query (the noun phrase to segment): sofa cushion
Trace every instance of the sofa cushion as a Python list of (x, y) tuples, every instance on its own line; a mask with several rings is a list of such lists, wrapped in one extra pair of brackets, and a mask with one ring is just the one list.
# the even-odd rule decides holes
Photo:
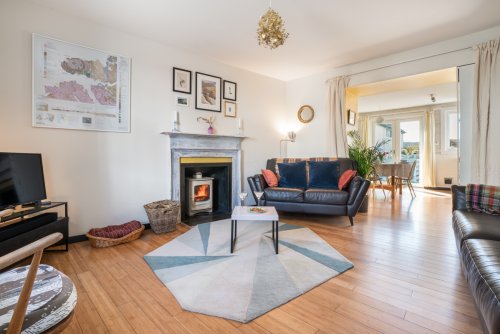
[(306, 203), (323, 204), (343, 205), (347, 204), (349, 196), (349, 192), (332, 189), (317, 189), (313, 188), (305, 191), (304, 196), (304, 200)]
[(453, 226), (458, 248), (464, 240), (473, 239), (478, 239), (495, 240), (500, 241), (500, 217), (476, 212), (470, 212), (464, 209), (459, 210), (455, 210), (452, 216)]
[(466, 197), (466, 203), (467, 209), (477, 212), (483, 212), (489, 214), (500, 215), (500, 187), (493, 186), (489, 185), (479, 184), (468, 184), (465, 191)]
[(279, 187), (288, 188), (300, 188), (304, 189), (307, 187), (306, 174), (306, 161), (300, 161), (302, 162), (290, 163), (279, 163), (278, 166), (280, 178), (278, 183)]
[(265, 201), (271, 201), (296, 202), (300, 202), (300, 203), (304, 201), (304, 190), (299, 188), (291, 188), (273, 187), (269, 187), (264, 190), (265, 196)]
[(309, 183), (308, 187), (311, 188), (336, 189), (338, 189), (338, 185), (340, 174), (340, 163), (337, 161), (309, 161)]
[(347, 188), (351, 180), (356, 176), (357, 172), (358, 171), (352, 170), (345, 170), (347, 171), (343, 172), (339, 179), (338, 187), (340, 191), (344, 189)]
[(261, 171), (264, 178), (269, 187), (274, 187), (278, 186), (278, 181), (277, 177), (274, 173), (273, 171), (266, 169), (262, 169)]
[(474, 299), (484, 321), (484, 324), (488, 329), (487, 333), (500, 333), (500, 304), (499, 300), (500, 296), (500, 241), (488, 240), (469, 239), (464, 241), (460, 252), (464, 269), (465, 276)]

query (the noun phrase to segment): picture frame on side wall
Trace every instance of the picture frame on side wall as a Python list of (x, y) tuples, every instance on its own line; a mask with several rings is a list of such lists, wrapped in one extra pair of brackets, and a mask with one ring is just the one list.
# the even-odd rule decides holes
[(225, 101), (224, 112), (224, 116), (227, 117), (236, 117), (236, 103), (227, 101)]
[(188, 70), (173, 67), (173, 91), (182, 93), (191, 94), (191, 86), (192, 72)]
[(227, 100), (236, 101), (237, 85), (235, 82), (224, 80), (223, 83), (223, 98)]
[(350, 109), (348, 109), (347, 122), (350, 125), (355, 125), (356, 113), (356, 112)]
[(221, 83), (222, 79), (218, 77), (207, 74), (196, 72), (196, 79), (195, 104), (195, 108), (200, 110), (204, 110), (217, 112), (221, 112)]

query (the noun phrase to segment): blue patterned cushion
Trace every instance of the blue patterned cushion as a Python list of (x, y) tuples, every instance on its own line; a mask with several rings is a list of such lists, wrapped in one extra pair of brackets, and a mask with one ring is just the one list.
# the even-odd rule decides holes
[(277, 163), (278, 166), (280, 177), (278, 185), (279, 187), (292, 188), (301, 188), (305, 189), (307, 187), (306, 172), (306, 161), (300, 161), (302, 162), (290, 163)]
[(338, 189), (338, 185), (340, 174), (340, 161), (325, 161), (319, 162), (309, 161), (309, 188)]

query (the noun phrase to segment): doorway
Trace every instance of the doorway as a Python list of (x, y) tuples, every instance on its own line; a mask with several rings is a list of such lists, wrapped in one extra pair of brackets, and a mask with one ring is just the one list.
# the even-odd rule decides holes
[(358, 109), (358, 120), (355, 127), (370, 147), (380, 140), (388, 140), (383, 149), (385, 153), (384, 162), (390, 163), (405, 162), (411, 163), (416, 162), (412, 183), (432, 188), (450, 188), (451, 184), (458, 183), (458, 156), (457, 143), (458, 139), (457, 96), (457, 68), (451, 68), (442, 70), (389, 80), (356, 86), (348, 88), (348, 94), (355, 99), (354, 108)]

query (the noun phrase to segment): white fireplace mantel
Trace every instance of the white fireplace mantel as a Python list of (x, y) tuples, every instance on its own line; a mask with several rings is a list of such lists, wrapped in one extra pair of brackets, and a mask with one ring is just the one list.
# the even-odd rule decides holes
[(232, 207), (238, 205), (239, 195), (242, 189), (241, 154), (241, 142), (247, 137), (243, 136), (220, 135), (216, 134), (206, 134), (179, 132), (163, 132), (161, 133), (170, 137), (172, 188), (172, 200), (180, 200), (180, 161), (182, 157), (229, 157), (232, 161), (231, 181), (232, 187)]

